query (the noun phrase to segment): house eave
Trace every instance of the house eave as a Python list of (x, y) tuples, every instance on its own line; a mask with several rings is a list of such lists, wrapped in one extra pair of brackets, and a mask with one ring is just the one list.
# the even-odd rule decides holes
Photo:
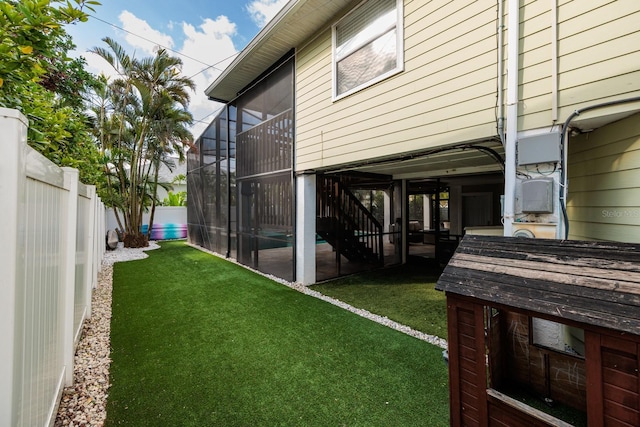
[(302, 43), (328, 24), (341, 11), (354, 2), (353, 0), (334, 0), (330, 2), (323, 0), (290, 0), (274, 18), (262, 29), (204, 92), (210, 99), (225, 103), (232, 101), (239, 93), (279, 59), (292, 49), (299, 47)]

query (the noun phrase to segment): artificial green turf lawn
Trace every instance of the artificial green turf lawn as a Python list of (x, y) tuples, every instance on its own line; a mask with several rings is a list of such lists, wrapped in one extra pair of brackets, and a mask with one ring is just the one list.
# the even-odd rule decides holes
[(448, 426), (447, 371), (439, 348), (403, 334), (276, 283), (233, 264), (186, 246), (183, 242), (162, 243), (162, 249), (150, 251), (148, 259), (116, 264), (114, 270), (111, 334), (112, 360), (106, 426), (126, 425), (139, 426)]
[(397, 267), (367, 272), (346, 277), (325, 283), (311, 286), (311, 289), (345, 302), (356, 307), (365, 309), (371, 312), (391, 319), (425, 333), (447, 339), (446, 306), (446, 301), (444, 293), (434, 289), (437, 280), (441, 271), (438, 267), (426, 264), (424, 260), (414, 259), (409, 264)]

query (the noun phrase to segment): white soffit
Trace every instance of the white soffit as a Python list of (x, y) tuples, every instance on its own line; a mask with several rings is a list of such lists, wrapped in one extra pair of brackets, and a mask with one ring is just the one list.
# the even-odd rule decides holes
[(211, 85), (205, 91), (206, 95), (215, 100), (228, 102), (236, 97), (239, 92), (258, 77), (291, 49), (297, 48), (319, 30), (333, 22), (335, 17), (350, 4), (358, 4), (353, 0), (290, 0), (276, 16), (265, 26)]

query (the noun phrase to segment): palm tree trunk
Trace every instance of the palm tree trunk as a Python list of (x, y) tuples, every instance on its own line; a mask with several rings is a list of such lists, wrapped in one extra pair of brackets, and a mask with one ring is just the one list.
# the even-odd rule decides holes
[(154, 182), (153, 191), (152, 203), (149, 221), (149, 226), (147, 232), (147, 238), (150, 239), (151, 237), (151, 233), (154, 221), (154, 217), (155, 213), (157, 196), (157, 187), (159, 175), (159, 170), (160, 164), (159, 157), (155, 162)]

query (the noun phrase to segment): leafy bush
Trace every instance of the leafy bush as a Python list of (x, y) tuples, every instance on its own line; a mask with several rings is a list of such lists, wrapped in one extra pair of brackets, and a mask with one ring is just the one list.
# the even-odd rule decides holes
[(187, 194), (185, 190), (180, 192), (174, 193), (170, 191), (167, 196), (162, 202), (162, 206), (187, 206)]

